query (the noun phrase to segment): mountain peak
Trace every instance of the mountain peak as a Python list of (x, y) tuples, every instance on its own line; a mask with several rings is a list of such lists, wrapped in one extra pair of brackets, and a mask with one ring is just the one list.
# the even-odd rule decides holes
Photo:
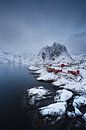
[(66, 63), (73, 62), (73, 59), (72, 58), (69, 54), (65, 46), (59, 43), (54, 42), (51, 46), (46, 46), (41, 49), (38, 54), (32, 62), (34, 62), (38, 65), (39, 64), (54, 63)]
[(39, 56), (44, 60), (48, 59), (51, 60), (55, 59), (55, 57), (57, 57), (62, 54), (64, 53), (68, 53), (66, 47), (63, 45), (59, 43), (54, 42), (51, 46), (46, 46), (42, 48), (38, 55)]
[(58, 53), (62, 53), (66, 52), (67, 54), (67, 50), (65, 46), (59, 43), (54, 42), (52, 46), (53, 49), (56, 49), (60, 52)]
[(53, 42), (52, 46), (60, 46), (62, 44), (55, 42)]

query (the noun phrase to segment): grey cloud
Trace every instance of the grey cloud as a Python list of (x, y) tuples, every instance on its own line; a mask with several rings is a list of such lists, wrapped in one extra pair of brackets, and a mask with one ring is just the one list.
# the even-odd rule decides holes
[[(86, 0), (14, 0), (0, 0), (0, 49), (5, 50), (7, 50), (19, 52), (33, 52), (37, 51), (42, 47), (55, 41), (67, 45), (68, 49), (69, 49), (74, 52), (74, 45), (77, 50), (77, 48), (81, 49), (81, 41), (85, 46), (85, 40), (84, 33), (81, 33), (86, 31), (86, 4)], [(85, 50), (83, 46), (83, 49), (80, 50)], [(73, 36), (71, 35), (74, 34)], [(67, 38), (67, 43), (66, 41)]]
[[(67, 39), (66, 44), (71, 52), (73, 53), (77, 53), (75, 54), (80, 53), (81, 53), (85, 52), (86, 54), (86, 32), (81, 32), (83, 33), (78, 33), (70, 35)], [(72, 48), (72, 49), (71, 50), (71, 48)]]

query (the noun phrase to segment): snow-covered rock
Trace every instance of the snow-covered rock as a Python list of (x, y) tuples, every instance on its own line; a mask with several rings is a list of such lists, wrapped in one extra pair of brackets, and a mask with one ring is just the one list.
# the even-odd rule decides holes
[(48, 93), (48, 90), (44, 89), (45, 88), (41, 86), (39, 87), (35, 88), (37, 87), (35, 87), (27, 90), (29, 96), (33, 95), (37, 97), (37, 98), (41, 98), (42, 97)]
[(70, 99), (71, 97), (72, 99), (73, 93), (72, 92), (65, 89), (61, 89), (63, 90), (57, 90), (56, 93), (57, 93), (54, 99), (54, 100), (58, 102), (59, 101), (64, 101), (64, 102)]
[(73, 105), (75, 109), (75, 114), (79, 116), (82, 115), (84, 114), (80, 111), (80, 107), (83, 105), (86, 105), (86, 98), (82, 96), (76, 96), (73, 102)]
[(67, 79), (65, 78), (61, 78), (61, 76), (57, 79), (58, 80), (52, 83), (52, 84), (56, 86), (63, 86), (68, 83)]
[(82, 96), (76, 96), (73, 103), (73, 106), (78, 108), (82, 105), (85, 105), (86, 103), (86, 98)]
[(31, 66), (30, 65), (29, 70), (33, 71), (37, 71), (38, 69), (38, 68), (34, 66)]
[(53, 98), (51, 96), (52, 92), (51, 92), (43, 87), (44, 86), (38, 86), (40, 87), (35, 87), (27, 90), (28, 96), (29, 101), (28, 102), (32, 105), (37, 105), (35, 104), (42, 101), (40, 100), (44, 100), (48, 98)]
[(65, 113), (67, 104), (65, 103), (67, 102), (60, 102), (52, 104), (51, 104), (47, 106), (43, 107), (39, 109), (41, 114), (44, 116), (49, 116), (47, 115), (55, 116), (53, 115), (61, 116)]
[(40, 74), (42, 74), (47, 71), (46, 70), (45, 68), (42, 68), (38, 70), (33, 73)]
[(37, 79), (37, 80), (42, 81), (40, 80), (47, 81), (54, 81), (59, 77), (57, 76), (53, 73), (44, 72), (42, 73), (41, 74)]
[(86, 122), (86, 112), (82, 117)]
[(78, 117), (79, 116), (83, 115), (83, 113), (81, 113), (79, 109), (75, 107), (75, 113)]
[(75, 112), (71, 112), (67, 111), (67, 115), (71, 118), (74, 117), (72, 118), (76, 117)]

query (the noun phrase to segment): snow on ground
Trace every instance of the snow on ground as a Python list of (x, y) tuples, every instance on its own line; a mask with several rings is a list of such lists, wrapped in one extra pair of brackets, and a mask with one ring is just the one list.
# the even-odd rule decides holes
[(52, 83), (53, 85), (61, 87), (67, 89), (78, 92), (79, 94), (83, 95), (83, 93), (86, 98), (86, 70), (84, 69), (80, 69), (80, 75), (76, 76), (72, 75), (73, 74), (68, 74), (60, 73), (59, 78), (57, 79), (58, 80)]
[(56, 93), (57, 93), (55, 97), (54, 98), (55, 101), (66, 101), (71, 98), (72, 98), (73, 94), (73, 93), (65, 89), (61, 90), (57, 90)]
[(50, 91), (45, 89), (43, 86), (38, 86), (40, 87), (35, 87), (27, 90), (28, 94), (28, 97), (30, 97), (30, 102), (28, 102), (32, 105), (36, 104), (35, 103), (35, 101), (39, 100), (44, 99), (47, 97), (45, 96), (51, 93)]
[(50, 115), (53, 116), (54, 115), (61, 116), (65, 113), (67, 104), (65, 103), (67, 102), (57, 102), (59, 103), (54, 103), (47, 106), (43, 107), (39, 109), (41, 114), (44, 116)]
[[(37, 80), (49, 81), (49, 80), (53, 81), (52, 84), (58, 88), (58, 86), (60, 90), (57, 90), (56, 92), (56, 96), (54, 98), (54, 103), (47, 106), (43, 107), (39, 109), (40, 113), (44, 116), (51, 115), (51, 116), (55, 115), (57, 116), (61, 116), (66, 112), (69, 117), (74, 117), (78, 116), (82, 117), (86, 122), (86, 111), (84, 114), (81, 110), (80, 108), (83, 104), (85, 107), (86, 103), (86, 71), (84, 63), (82, 64), (76, 64), (69, 67), (66, 67), (62, 68), (58, 66), (58, 65), (54, 63), (51, 67), (50, 65), (49, 68), (53, 68), (57, 70), (59, 69), (59, 70), (63, 69), (61, 70), (64, 71), (56, 74), (53, 72), (48, 72), (45, 66), (44, 68), (43, 68), (36, 71), (35, 72), (39, 74), (39, 78), (38, 76)], [(73, 97), (73, 103), (71, 104), (74, 109), (70, 111), (65, 109), (67, 108), (67, 101), (68, 100)], [(80, 75), (76, 75), (68, 74), (68, 70), (74, 70), (72, 71), (78, 70), (80, 71)], [(75, 91), (77, 95), (79, 95), (80, 96), (76, 96), (72, 93), (74, 92), (75, 94)], [(42, 97), (43, 99), (43, 96)]]
[[(51, 66), (51, 68), (58, 69), (56, 68), (61, 69), (62, 69), (63, 72), (62, 72), (55, 74), (52, 72), (51, 73), (47, 72), (47, 70), (45, 66), (44, 68), (37, 70), (37, 69), (39, 68), (33, 67), (32, 67), (29, 69), (36, 70), (38, 71), (35, 71), (35, 73), (39, 73), (40, 74), (38, 78), (36, 79), (38, 80), (49, 81), (53, 81), (52, 84), (58, 87), (66, 89), (71, 90), (80, 94), (80, 95), (84, 95), (86, 98), (86, 71), (85, 67), (84, 70), (82, 64), (76, 65), (72, 65), (71, 67), (67, 67), (63, 68), (57, 66), (59, 65), (56, 66), (55, 64)], [(74, 76), (76, 75), (68, 74), (67, 71), (70, 70), (76, 70), (79, 69), (80, 71), (80, 75)], [(81, 68), (79, 67), (82, 66)]]

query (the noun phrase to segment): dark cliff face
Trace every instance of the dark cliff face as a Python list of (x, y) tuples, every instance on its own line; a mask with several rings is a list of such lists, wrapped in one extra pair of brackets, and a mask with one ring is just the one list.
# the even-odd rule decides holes
[(66, 47), (65, 46), (58, 43), (54, 42), (52, 46), (47, 46), (41, 49), (41, 50), (38, 55), (39, 56), (44, 60), (47, 59), (51, 59), (52, 60), (56, 57), (57, 57), (62, 54), (64, 53), (68, 53)]

